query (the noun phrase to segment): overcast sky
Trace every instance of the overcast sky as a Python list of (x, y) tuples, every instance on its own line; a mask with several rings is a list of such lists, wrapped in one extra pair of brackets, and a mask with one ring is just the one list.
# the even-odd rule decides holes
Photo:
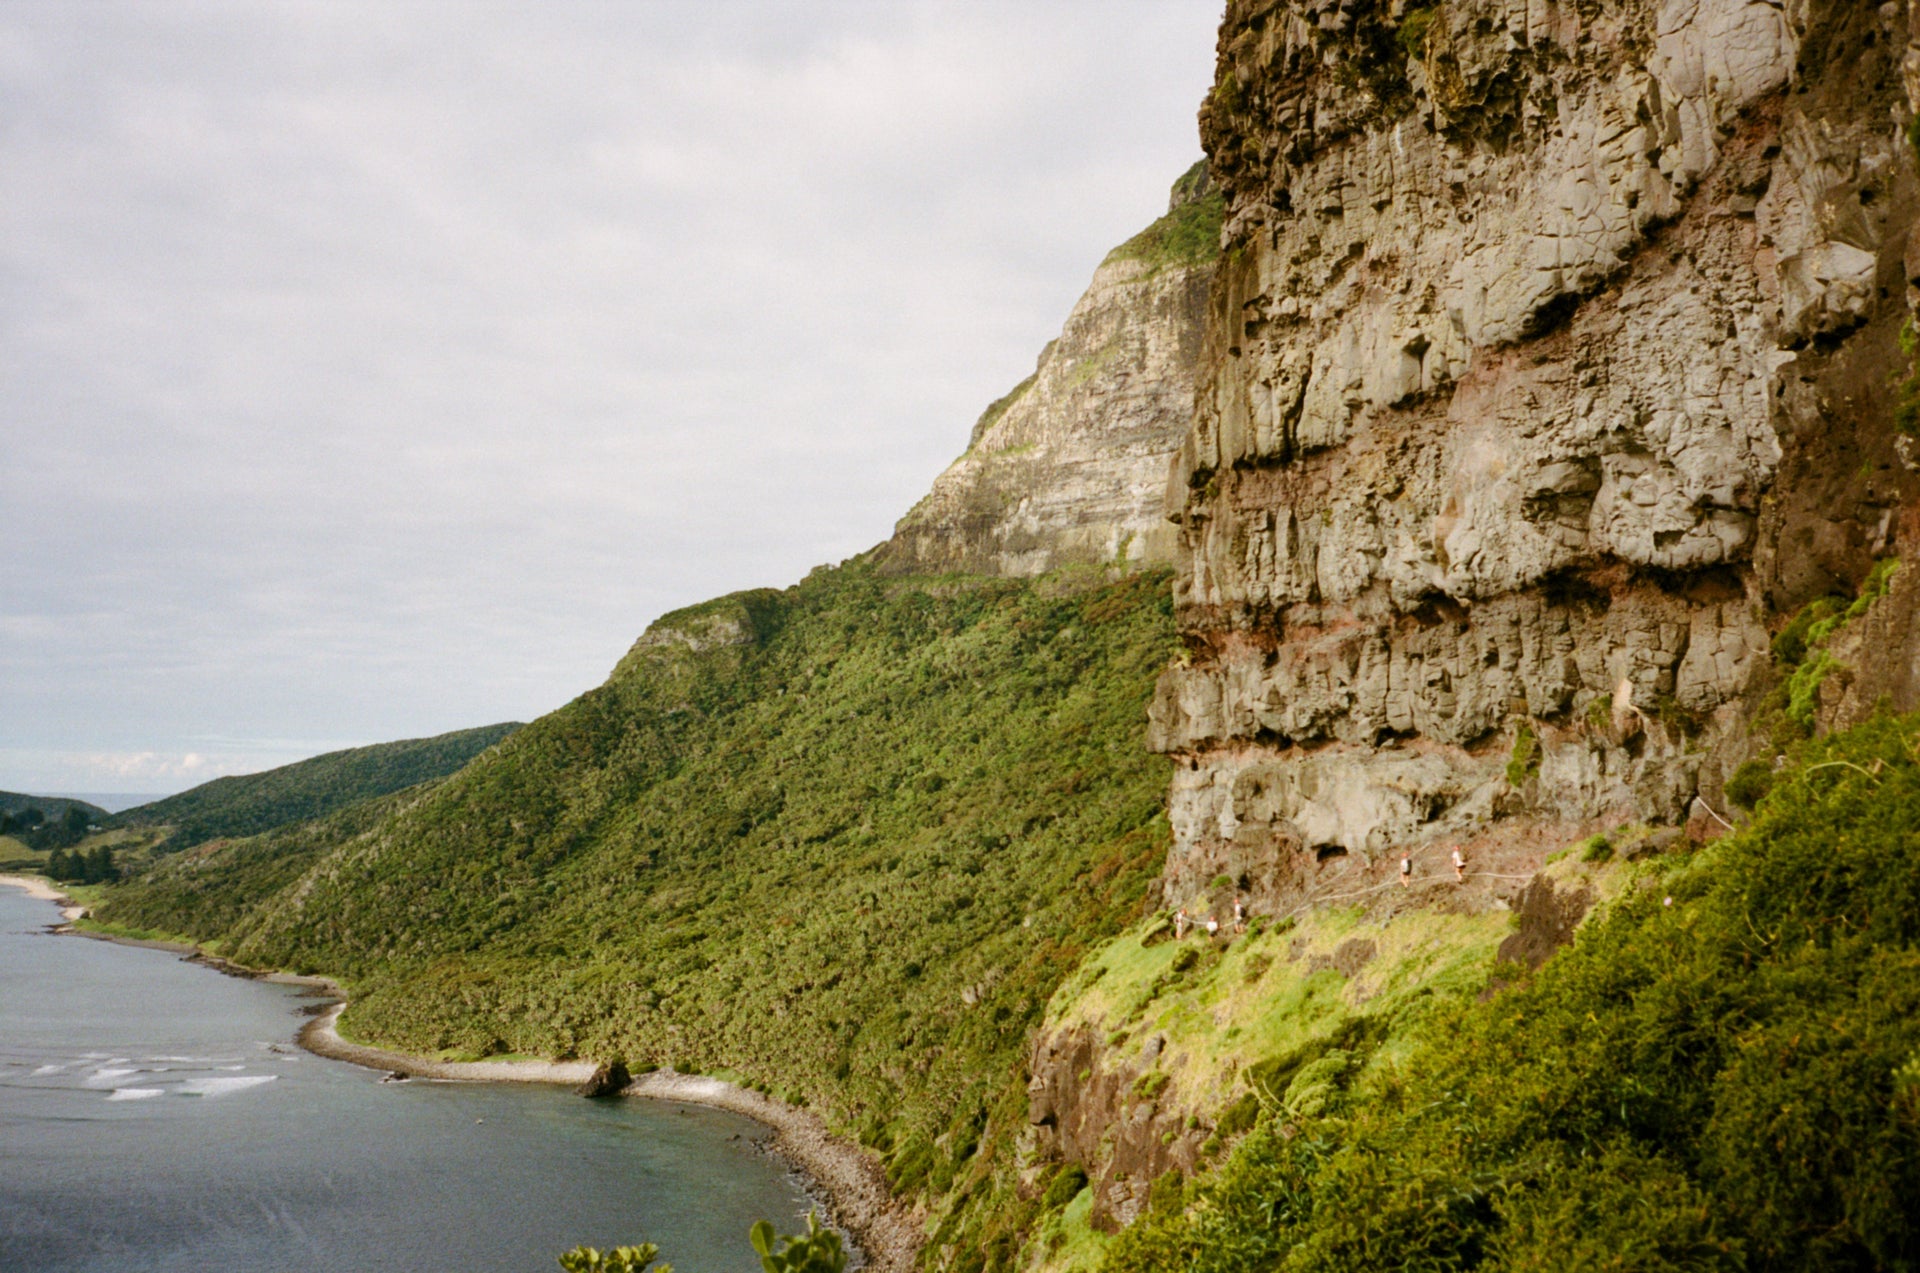
[(1018, 0), (1012, 3), (408, 3), (7, 0), (0, 16), (0, 789), (164, 792), (336, 748), (546, 713), (600, 681), (647, 623), (666, 610), (740, 588), (784, 584), (877, 543), (963, 445), (977, 412), (1030, 370), (1106, 250), (1161, 213), (1169, 183), (1199, 155), (1194, 114), (1209, 81), (1220, 0)]

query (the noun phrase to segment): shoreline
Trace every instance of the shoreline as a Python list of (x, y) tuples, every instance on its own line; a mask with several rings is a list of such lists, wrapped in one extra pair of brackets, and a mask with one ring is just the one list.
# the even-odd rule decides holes
[(833, 1135), (816, 1114), (717, 1078), (660, 1070), (640, 1075), (623, 1090), (622, 1095), (711, 1106), (743, 1115), (774, 1129), (772, 1150), (798, 1168), (829, 1202), (828, 1220), (852, 1234), (867, 1267), (880, 1273), (905, 1273), (912, 1268), (924, 1236), (912, 1212), (894, 1198), (879, 1164), (866, 1150)]
[(55, 903), (61, 907), (62, 918), (69, 923), (85, 916), (86, 908), (78, 904), (49, 880), (36, 876), (9, 874), (0, 874), (0, 886), (9, 886), (24, 890), (30, 897)]
[[(797, 1171), (810, 1194), (822, 1199), (827, 1221), (850, 1235), (864, 1268), (880, 1273), (909, 1273), (924, 1238), (912, 1212), (894, 1198), (878, 1161), (862, 1147), (830, 1133), (817, 1114), (717, 1078), (660, 1070), (636, 1076), (619, 1095), (720, 1108), (752, 1119), (774, 1132), (765, 1147)], [(49, 881), (34, 876), (0, 875), (0, 884), (22, 889), (34, 898), (60, 904), (63, 923), (52, 931), (116, 944), (167, 951), (227, 975), (307, 988), (332, 1001), (299, 1028), (294, 1041), (312, 1054), (369, 1069), (440, 1081), (537, 1083), (577, 1086), (592, 1078), (598, 1067), (593, 1061), (447, 1061), (350, 1042), (338, 1034), (337, 1022), (349, 999), (340, 985), (328, 977), (261, 971), (204, 952), (190, 943), (126, 937), (74, 928), (87, 911)]]
[[(618, 1095), (713, 1107), (746, 1116), (774, 1132), (766, 1148), (789, 1164), (823, 1202), (827, 1221), (850, 1234), (866, 1268), (879, 1273), (908, 1273), (922, 1239), (911, 1212), (894, 1199), (879, 1163), (864, 1149), (832, 1134), (816, 1114), (717, 1078), (658, 1069), (635, 1077)], [(323, 989), (336, 1001), (304, 1025), (296, 1035), (298, 1044), (314, 1054), (372, 1069), (443, 1081), (515, 1082), (578, 1085), (592, 1078), (599, 1066), (590, 1061), (561, 1062), (541, 1060), (452, 1062), (354, 1043), (341, 1037), (336, 1024), (347, 1003), (338, 986), (325, 978), (287, 978)]]

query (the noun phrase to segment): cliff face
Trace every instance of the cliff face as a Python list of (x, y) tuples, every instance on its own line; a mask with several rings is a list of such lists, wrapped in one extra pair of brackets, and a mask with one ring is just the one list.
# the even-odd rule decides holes
[(903, 518), (878, 559), (895, 573), (955, 571), (1028, 577), (1071, 565), (1166, 565), (1173, 559), (1176, 535), (1162, 511), (1166, 467), (1190, 420), (1207, 292), (1217, 253), (1220, 202), (1200, 168), (1175, 186), (1167, 216), (1107, 257), (1056, 339), (1043, 350), (1033, 375), (987, 409), (975, 426), (968, 448), (936, 481), (931, 492)]
[(1455, 0), (1429, 9), (1327, 0), (1234, 0), (1221, 31), (1218, 83), (1202, 113), (1203, 135), (1227, 200), (1226, 258), (1212, 293), (1197, 408), (1171, 477), (1169, 512), (1180, 532), (1177, 604), (1191, 659), (1163, 676), (1153, 710), (1152, 745), (1178, 759), (1166, 899), (1181, 903), (1224, 872), (1266, 905), (1411, 850), (1420, 864), (1449, 845), (1524, 870), (1542, 848), (1594, 824), (1682, 822), (1745, 755), (1752, 694), (1770, 670), (1768, 624), (1813, 597), (1851, 589), (1900, 531), (1893, 511), (1913, 482), (1896, 461), (1889, 383), (1904, 369), (1896, 334), (1906, 314), (1902, 264), (1915, 196), (1899, 70), (1907, 18), (1899, 5), (1741, 0)]
[[(1803, 697), (1797, 728), (1920, 705), (1920, 589), (1911, 570), (1827, 638), (1806, 685), (1772, 639), (1809, 601), (1853, 597), (1879, 558), (1900, 553), (1915, 535), (1913, 448), (1894, 423), (1912, 363), (1902, 348), (1917, 190), (1902, 61), (1920, 86), (1905, 6), (1818, 0), (1456, 0), (1425, 7), (1365, 0), (1230, 0), (1201, 131), (1226, 203), (1222, 261), (1210, 293), (1193, 416), (1169, 475), (1167, 513), (1178, 533), (1176, 607), (1187, 654), (1162, 675), (1151, 712), (1150, 746), (1176, 760), (1161, 903), (1224, 917), (1236, 899), (1301, 934), (1244, 979), (1224, 941), (1185, 974), (1166, 956), (1116, 943), (1102, 959), (1146, 971), (1114, 988), (1114, 971), (1061, 993), (1029, 1059), (1036, 1150), (1082, 1163), (1093, 1177), (1092, 1223), (1109, 1230), (1139, 1215), (1162, 1172), (1196, 1170), (1265, 1043), (1324, 1014), (1380, 1012), (1383, 984), (1413, 995), (1502, 952), (1535, 963), (1568, 937), (1599, 885), (1547, 855), (1596, 831), (1644, 855), (1737, 818), (1721, 787), (1741, 762), (1774, 757), (1786, 688)], [(1285, 989), (1331, 967), (1344, 986), (1311, 1011)], [(1448, 865), (1456, 844), (1470, 865), (1462, 882)], [(1394, 886), (1405, 853), (1412, 887)]]

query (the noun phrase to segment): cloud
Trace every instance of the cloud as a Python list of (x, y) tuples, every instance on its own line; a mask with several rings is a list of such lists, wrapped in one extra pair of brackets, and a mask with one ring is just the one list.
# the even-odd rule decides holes
[(68, 752), (33, 749), (0, 748), (0, 766), (16, 777), (6, 789), (51, 793), (172, 792), (226, 776), (256, 773), (334, 748), (324, 744), (298, 744), (231, 752), (184, 752), (130, 751)]
[(1027, 373), (1105, 251), (1161, 211), (1168, 182), (1198, 153), (1192, 117), (1211, 70), (1214, 3), (599, 5), (21, 3), (0, 17), (0, 513), (0, 746), (19, 752), (182, 755), (197, 736), (381, 740), (540, 714), (596, 682), (658, 612), (741, 587), (784, 584), (880, 540), (963, 443), (978, 410)]

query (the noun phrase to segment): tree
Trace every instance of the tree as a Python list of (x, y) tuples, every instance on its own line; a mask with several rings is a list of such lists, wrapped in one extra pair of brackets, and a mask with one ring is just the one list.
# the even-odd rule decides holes
[[(762, 1220), (750, 1229), (749, 1239), (766, 1273), (845, 1273), (848, 1257), (836, 1232), (821, 1226), (812, 1211), (807, 1217), (808, 1231), (805, 1235), (777, 1236), (771, 1223)], [(582, 1245), (557, 1257), (566, 1273), (649, 1273), (648, 1266), (657, 1257), (658, 1247), (645, 1241), (637, 1246), (620, 1247), (605, 1253)], [(672, 1273), (671, 1265), (661, 1264), (652, 1269), (651, 1273)]]
[[(776, 1237), (773, 1226), (767, 1221), (758, 1222), (750, 1232), (750, 1242), (760, 1258), (765, 1273), (844, 1273), (848, 1259), (837, 1233), (820, 1226), (815, 1215), (809, 1211), (807, 1235)], [(776, 1252), (775, 1242), (782, 1244)]]
[[(589, 1246), (580, 1246), (559, 1256), (558, 1261), (566, 1273), (648, 1273), (648, 1267), (659, 1253), (656, 1245), (644, 1242), (639, 1245), (619, 1247), (605, 1253)], [(653, 1268), (652, 1273), (674, 1273), (670, 1265), (661, 1264)]]

